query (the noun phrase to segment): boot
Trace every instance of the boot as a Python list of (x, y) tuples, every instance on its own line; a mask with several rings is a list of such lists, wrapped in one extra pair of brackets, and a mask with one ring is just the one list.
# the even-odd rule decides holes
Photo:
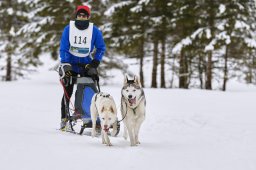
[(67, 118), (62, 118), (61, 121), (60, 126), (60, 130), (65, 131), (67, 123)]

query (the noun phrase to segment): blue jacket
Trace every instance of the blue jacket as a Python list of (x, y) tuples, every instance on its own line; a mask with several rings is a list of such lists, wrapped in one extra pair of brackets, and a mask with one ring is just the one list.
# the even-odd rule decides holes
[[(78, 73), (80, 73), (83, 71), (77, 65), (78, 63), (87, 64), (91, 63), (92, 59), (90, 56), (86, 57), (79, 57), (72, 55), (69, 51), (70, 46), (69, 39), (69, 30), (70, 28), (68, 24), (64, 29), (63, 33), (62, 34), (60, 45), (60, 59), (61, 63), (70, 63), (72, 66), (72, 70)], [(93, 31), (91, 43), (91, 53), (94, 49), (94, 47), (96, 48), (96, 52), (94, 56), (94, 59), (101, 61), (102, 59), (106, 48), (101, 31), (95, 26), (93, 26)]]

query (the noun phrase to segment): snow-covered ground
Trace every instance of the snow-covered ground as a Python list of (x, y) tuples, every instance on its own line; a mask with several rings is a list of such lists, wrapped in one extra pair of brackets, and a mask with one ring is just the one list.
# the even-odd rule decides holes
[[(256, 87), (234, 84), (230, 84), (227, 92), (198, 90), (162, 89), (145, 89), (147, 104), (146, 120), (142, 126), (140, 139), (141, 145), (134, 147), (130, 147), (129, 142), (122, 139), (122, 128), (118, 137), (111, 139), (113, 147), (107, 147), (101, 144), (101, 138), (92, 138), (88, 136), (80, 136), (58, 131), (60, 120), (60, 102), (62, 91), (56, 72), (50, 71), (43, 66), (38, 73), (33, 75), (31, 80), (23, 80), (16, 82), (0, 82), (0, 89), (1, 100), (0, 105), (1, 120), (0, 127), (0, 165), (2, 170), (77, 170), (81, 169), (96, 170), (104, 169), (119, 170), (145, 170), (156, 170), (160, 169), (173, 170), (256, 170), (256, 109), (255, 105)], [(103, 86), (102, 91), (110, 92), (115, 98), (118, 108), (120, 108), (120, 86)]]

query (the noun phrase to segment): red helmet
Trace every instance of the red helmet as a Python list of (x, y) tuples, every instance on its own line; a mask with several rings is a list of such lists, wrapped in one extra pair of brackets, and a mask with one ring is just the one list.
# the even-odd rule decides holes
[(78, 6), (76, 10), (76, 14), (81, 11), (86, 11), (89, 15), (90, 17), (90, 8), (88, 6), (84, 5), (82, 6)]

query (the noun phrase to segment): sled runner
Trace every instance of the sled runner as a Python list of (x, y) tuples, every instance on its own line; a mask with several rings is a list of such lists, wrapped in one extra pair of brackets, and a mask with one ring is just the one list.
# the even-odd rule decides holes
[[(90, 107), (92, 98), (95, 93), (100, 93), (99, 80), (93, 80), (92, 77), (88, 76), (83, 76), (79, 75), (75, 77), (73, 76), (67, 78), (63, 76), (60, 80), (61, 83), (63, 87), (65, 96), (67, 96), (63, 99), (67, 99), (70, 101), (65, 101), (65, 109), (67, 117), (68, 123), (67, 122), (67, 127), (64, 131), (82, 135), (83, 134), (85, 129), (90, 128), (92, 128), (92, 123), (91, 118)], [(76, 84), (75, 101), (73, 106), (72, 102), (66, 93), (66, 91), (65, 87), (66, 83), (72, 83)], [(78, 120), (82, 120), (82, 124), (80, 129), (79, 132), (76, 132), (74, 126), (76, 126)], [(96, 122), (96, 127), (99, 134), (101, 131), (100, 119), (98, 118)], [(116, 137), (119, 133), (120, 129), (120, 124), (121, 123), (117, 122), (117, 132), (115, 135)], [(74, 108), (73, 110), (69, 108), (68, 102), (72, 103), (71, 104)]]

